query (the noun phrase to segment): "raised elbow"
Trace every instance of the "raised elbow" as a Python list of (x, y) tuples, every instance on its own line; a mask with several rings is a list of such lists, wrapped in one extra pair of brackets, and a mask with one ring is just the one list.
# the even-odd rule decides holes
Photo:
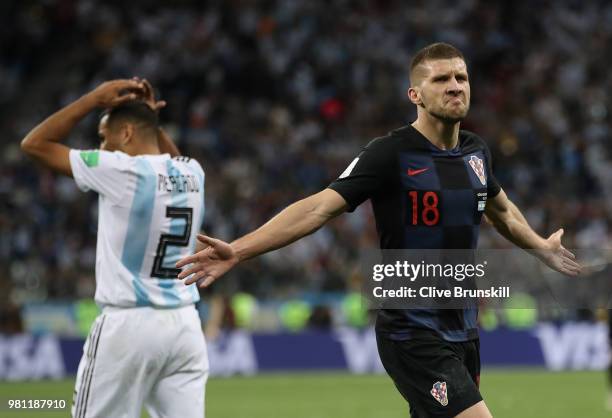
[(31, 154), (34, 153), (36, 147), (35, 146), (34, 142), (31, 137), (27, 136), (20, 142), (20, 147), (23, 152), (27, 154)]
[(40, 154), (43, 152), (40, 141), (38, 141), (33, 137), (28, 135), (20, 142), (20, 147), (23, 152), (28, 155), (33, 156)]

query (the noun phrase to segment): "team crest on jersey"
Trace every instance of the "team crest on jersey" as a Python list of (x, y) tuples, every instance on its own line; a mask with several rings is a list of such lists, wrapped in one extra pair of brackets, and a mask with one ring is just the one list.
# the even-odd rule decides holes
[(447, 406), (448, 404), (447, 390), (447, 386), (446, 382), (441, 382), (437, 381), (439, 382), (434, 383), (432, 388), (430, 392), (433, 397), (443, 406)]
[(473, 154), (470, 158), (469, 163), (471, 167), (479, 179), (483, 186), (486, 185), (486, 179), (483, 160), (474, 155)]

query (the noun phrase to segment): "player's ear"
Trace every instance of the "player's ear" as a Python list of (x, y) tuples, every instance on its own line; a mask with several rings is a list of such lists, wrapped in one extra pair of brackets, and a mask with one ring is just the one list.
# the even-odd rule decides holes
[(408, 97), (412, 103), (418, 106), (422, 103), (420, 90), (418, 87), (414, 87), (410, 86), (407, 92)]
[(133, 124), (129, 123), (125, 123), (127, 124), (124, 124), (121, 130), (121, 141), (124, 146), (128, 144), (132, 139), (134, 135), (135, 130)]

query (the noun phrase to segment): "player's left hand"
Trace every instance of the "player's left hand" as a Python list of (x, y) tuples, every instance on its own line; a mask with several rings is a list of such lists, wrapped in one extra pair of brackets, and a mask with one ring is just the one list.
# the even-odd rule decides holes
[(238, 256), (232, 246), (228, 243), (218, 239), (199, 234), (197, 239), (208, 247), (192, 255), (179, 260), (176, 264), (176, 268), (181, 268), (191, 263), (191, 266), (183, 271), (178, 276), (179, 279), (187, 279), (184, 284), (188, 285), (198, 282), (198, 287), (203, 288), (207, 287), (232, 268), (239, 262)]
[(150, 82), (146, 79), (141, 79), (138, 77), (133, 77), (132, 80), (141, 83), (143, 87), (142, 99), (144, 103), (148, 105), (155, 113), (160, 113), (158, 112), (167, 105), (166, 101), (162, 100), (156, 100), (155, 96), (155, 92), (153, 87)]
[(539, 256), (542, 261), (551, 268), (563, 274), (571, 276), (576, 276), (580, 274), (581, 270), (581, 265), (576, 260), (576, 256), (561, 244), (561, 237), (563, 236), (564, 230), (560, 229), (549, 236), (547, 240), (547, 248), (540, 252)]
[(92, 98), (96, 106), (103, 108), (110, 108), (118, 106), (126, 102), (135, 100), (143, 95), (144, 89), (143, 83), (135, 80), (123, 79), (105, 81), (89, 93), (88, 96)]

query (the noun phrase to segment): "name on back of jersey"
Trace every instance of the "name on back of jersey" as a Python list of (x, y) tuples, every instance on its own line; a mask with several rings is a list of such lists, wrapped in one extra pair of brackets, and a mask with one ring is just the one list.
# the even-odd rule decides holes
[(199, 193), (200, 189), (200, 185), (197, 176), (188, 174), (186, 175), (181, 174), (179, 175), (170, 175), (158, 174), (158, 191), (165, 191), (170, 193), (174, 192), (183, 193)]

